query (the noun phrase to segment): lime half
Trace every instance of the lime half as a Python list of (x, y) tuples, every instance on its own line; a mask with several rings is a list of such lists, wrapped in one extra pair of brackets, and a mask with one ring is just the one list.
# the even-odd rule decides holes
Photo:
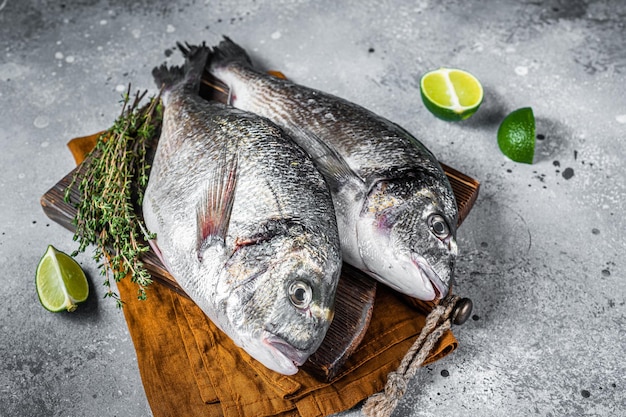
[(36, 274), (36, 286), (39, 299), (44, 308), (50, 311), (57, 312), (64, 310), (73, 311), (77, 308), (77, 304), (83, 302), (88, 298), (89, 288), (85, 274), (77, 262), (70, 256), (56, 249), (51, 245), (49, 245), (46, 252), (41, 259), (37, 267)]
[(439, 118), (448, 121), (457, 121), (467, 119), (477, 111), (483, 99), (483, 89), (478, 79), (468, 72), (458, 69), (440, 68), (423, 75), (420, 81), (420, 89), (422, 100), (429, 111)]
[(500, 125), (497, 134), (498, 144), (503, 154), (514, 161), (523, 163), (532, 164), (533, 162), (535, 146), (535, 120), (532, 108), (526, 107), (515, 110), (507, 115)]

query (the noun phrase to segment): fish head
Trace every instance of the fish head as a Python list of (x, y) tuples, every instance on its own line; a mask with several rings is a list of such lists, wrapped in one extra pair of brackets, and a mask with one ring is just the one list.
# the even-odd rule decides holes
[(434, 178), (426, 177), (417, 182), (415, 178), (379, 181), (372, 187), (366, 200), (357, 225), (359, 252), (368, 273), (399, 292), (421, 300), (430, 301), (444, 298), (448, 292), (453, 279), (457, 251), (456, 236), (457, 212), (456, 202), (450, 188), (438, 183)]
[[(228, 301), (228, 316), (238, 337), (237, 343), (253, 357), (268, 368), (285, 375), (295, 374), (300, 366), (315, 352), (323, 340), (334, 316), (334, 300), (341, 267), (341, 258), (338, 244), (330, 244), (324, 237), (305, 233), (297, 236), (275, 237), (270, 241), (239, 250), (248, 252), (247, 257), (255, 263), (255, 270), (249, 275), (246, 283), (233, 288)], [(257, 246), (266, 246), (260, 252)]]

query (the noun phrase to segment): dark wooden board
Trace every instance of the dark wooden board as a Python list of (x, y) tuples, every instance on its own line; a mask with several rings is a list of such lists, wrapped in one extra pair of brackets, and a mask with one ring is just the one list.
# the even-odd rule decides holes
[[(344, 265), (338, 287), (335, 305), (335, 316), (326, 337), (317, 352), (310, 357), (304, 367), (321, 380), (330, 381), (340, 372), (343, 365), (360, 343), (369, 325), (375, 298), (377, 283), (373, 279), (352, 267)], [(72, 221), (76, 213), (75, 207), (64, 201), (64, 194), (74, 175), (80, 175), (82, 166), (81, 164), (63, 178), (41, 197), (41, 202), (44, 212), (53, 220), (74, 233)], [(469, 213), (477, 197), (480, 185), (478, 181), (446, 165), (442, 164), (453, 188), (459, 210), (458, 222), (459, 226)], [(188, 296), (164, 267), (156, 255), (151, 251), (141, 258), (154, 280), (170, 288), (183, 296)], [(200, 94), (207, 99), (226, 102), (228, 95), (227, 88), (205, 72)], [(93, 135), (73, 139), (71, 149), (78, 162), (93, 147), (100, 133)], [(404, 296), (407, 303), (427, 313), (433, 308), (434, 303), (417, 300)], [(78, 189), (73, 188), (71, 192), (73, 201), (78, 201), (79, 197)]]

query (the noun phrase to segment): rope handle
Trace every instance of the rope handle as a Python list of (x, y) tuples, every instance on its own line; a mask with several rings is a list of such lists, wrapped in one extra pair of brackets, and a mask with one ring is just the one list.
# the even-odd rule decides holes
[(364, 405), (362, 411), (366, 416), (375, 417), (386, 417), (390, 416), (405, 393), (409, 381), (413, 378), (443, 334), (450, 329), (452, 323), (461, 324), (465, 322), (471, 313), (472, 307), (471, 300), (450, 294), (435, 307), (427, 317), (422, 331), (401, 362), (397, 370), (389, 373), (384, 390), (371, 396)]

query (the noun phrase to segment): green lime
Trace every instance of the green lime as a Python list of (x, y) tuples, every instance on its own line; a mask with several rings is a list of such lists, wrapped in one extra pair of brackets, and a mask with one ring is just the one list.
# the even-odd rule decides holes
[(39, 299), (44, 308), (53, 312), (58, 312), (64, 310), (73, 311), (77, 308), (77, 304), (83, 302), (88, 298), (89, 288), (85, 274), (77, 262), (70, 256), (62, 252), (57, 250), (51, 245), (49, 245), (46, 252), (39, 262), (36, 272), (36, 286)]
[(505, 155), (513, 161), (531, 164), (533, 163), (535, 144), (535, 120), (532, 108), (526, 107), (515, 110), (507, 115), (500, 125), (497, 134), (498, 145), (503, 153)]
[(441, 119), (448, 121), (457, 121), (467, 119), (477, 111), (483, 99), (483, 90), (482, 86), (476, 77), (465, 71), (458, 69), (440, 68), (423, 75), (420, 81), (420, 89), (422, 100), (429, 111)]

